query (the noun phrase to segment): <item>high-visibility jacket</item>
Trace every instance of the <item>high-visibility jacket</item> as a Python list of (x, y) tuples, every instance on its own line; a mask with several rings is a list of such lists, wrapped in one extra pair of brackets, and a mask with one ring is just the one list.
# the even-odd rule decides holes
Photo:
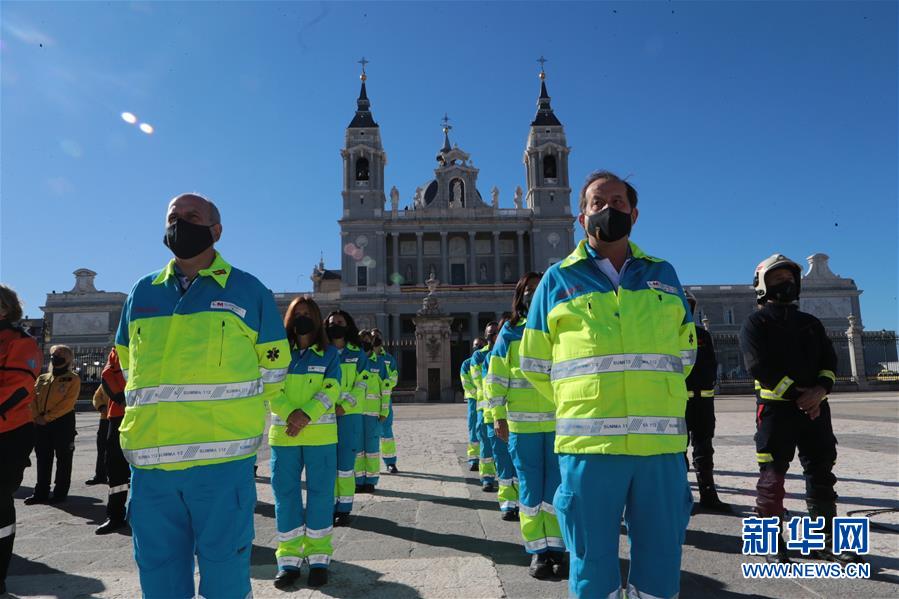
[(396, 361), (395, 357), (385, 351), (382, 346), (379, 350), (375, 350), (378, 360), (384, 365), (384, 374), (386, 374), (386, 378), (382, 378), (382, 398), (380, 416), (388, 417), (392, 396), (392, 390), (396, 387), (398, 380), (398, 371), (396, 367)]
[(123, 374), (117, 352), (114, 347), (110, 352), (108, 356), (107, 362), (101, 374), (101, 385), (109, 399), (107, 417), (111, 418), (124, 417), (126, 403), (125, 392), (126, 382)]
[[(335, 409), (341, 395), (341, 374), (340, 355), (332, 345), (322, 349), (316, 345), (304, 350), (294, 348), (283, 393), (277, 395), (271, 402), (272, 417), (268, 443), (272, 446), (317, 446), (337, 443), (337, 429)], [(291, 413), (299, 409), (309, 417), (310, 423), (303, 428), (298, 435), (291, 437), (286, 434), (286, 424)]]
[(35, 397), (35, 383), (42, 367), (42, 357), (35, 340), (19, 328), (12, 326), (6, 321), (0, 321), (0, 433), (14, 430), (33, 421), (31, 405)]
[(493, 422), (492, 414), (489, 407), (489, 403), (484, 385), (484, 380), (488, 373), (489, 361), (489, 356), (492, 346), (486, 345), (482, 349), (477, 351), (472, 355), (470, 367), (471, 377), (477, 392), (477, 409), (483, 412), (483, 421), (488, 424)]
[(376, 352), (372, 352), (367, 355), (367, 361), (366, 365), (367, 373), (365, 398), (363, 402), (363, 415), (378, 417), (382, 416), (382, 405), (384, 398), (382, 393), (385, 382), (389, 377), (387, 372), (385, 363), (378, 359)]
[(551, 432), (555, 430), (555, 405), (552, 400), (541, 395), (525, 377), (522, 373), (520, 363), (520, 346), (526, 320), (522, 319), (514, 326), (509, 322), (505, 323), (498, 335), (496, 343), (489, 357), (488, 374), (485, 379), (485, 387), (490, 409), (495, 420), (506, 419), (510, 432), (523, 433)]
[[(377, 410), (377, 414), (369, 414), (385, 419), (390, 412), (390, 391), (393, 389), (391, 381), (394, 380), (390, 372), (390, 367), (387, 361), (386, 354), (381, 354), (376, 350), (372, 350), (369, 360), (378, 370), (378, 384), (380, 388)], [(371, 406), (374, 407), (374, 401)]]
[(463, 361), (460, 370), (460, 377), (465, 399), (477, 399), (477, 389), (472, 379), (471, 372), (471, 356)]
[(368, 378), (367, 364), (368, 360), (363, 350), (356, 346), (348, 343), (342, 350), (336, 349), (339, 355), (341, 371), (341, 394), (337, 404), (342, 407), (346, 415), (357, 414), (362, 414)]
[(692, 317), (676, 272), (668, 262), (645, 254), (631, 242), (631, 260), (624, 266), (618, 290), (596, 263), (596, 253), (583, 240), (564, 261), (549, 268), (534, 293), (520, 349), (522, 374), (547, 398), (556, 402), (556, 453), (646, 455), (684, 452), (686, 445), (685, 409), (687, 398), (685, 379), (695, 359), (696, 335)]
[(290, 355), (284, 328), (271, 291), (251, 275), (229, 265), (218, 252), (210, 267), (200, 271), (188, 289), (183, 292), (173, 260), (163, 270), (143, 277), (135, 285), (125, 303), (116, 338), (116, 348), (126, 384), (126, 411), (120, 427), (121, 444), (125, 457), (134, 467), (176, 470), (245, 458), (254, 455), (262, 440), (266, 419), (265, 401), (270, 401), (282, 393)]
[(31, 410), (34, 417), (43, 417), (47, 422), (51, 422), (74, 411), (76, 402), (80, 393), (81, 385), (81, 379), (77, 373), (68, 370), (58, 375), (51, 372), (40, 375), (35, 384), (35, 399), (31, 406)]

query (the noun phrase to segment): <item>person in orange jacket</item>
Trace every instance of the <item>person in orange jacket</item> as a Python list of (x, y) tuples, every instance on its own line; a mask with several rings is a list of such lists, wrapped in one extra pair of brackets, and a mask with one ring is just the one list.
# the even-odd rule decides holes
[[(53, 345), (50, 350), (51, 370), (39, 376), (35, 385), (35, 398), (30, 407), (36, 425), (35, 434), (35, 452), (37, 460), (37, 481), (32, 495), (25, 499), (25, 504), (49, 503), (53, 504), (65, 502), (70, 488), (76, 429), (75, 404), (80, 392), (81, 380), (71, 369), (75, 353), (66, 345)], [(54, 456), (57, 464), (53, 496), (49, 495)]]
[(108, 434), (106, 440), (106, 468), (109, 490), (106, 513), (108, 519), (95, 530), (95, 534), (102, 535), (116, 531), (126, 525), (126, 505), (130, 484), (130, 468), (121, 448), (119, 436), (119, 429), (125, 413), (125, 396), (124, 391), (126, 382), (120, 365), (118, 355), (114, 347), (109, 354), (107, 362), (101, 374), (101, 387), (109, 398), (108, 409)]
[(5, 581), (12, 554), (16, 528), (16, 515), (13, 495), (20, 486), (34, 443), (34, 427), (30, 405), (34, 397), (34, 384), (41, 370), (41, 354), (35, 341), (16, 325), (22, 316), (22, 309), (17, 294), (10, 288), (0, 283), (0, 596), (6, 593)]

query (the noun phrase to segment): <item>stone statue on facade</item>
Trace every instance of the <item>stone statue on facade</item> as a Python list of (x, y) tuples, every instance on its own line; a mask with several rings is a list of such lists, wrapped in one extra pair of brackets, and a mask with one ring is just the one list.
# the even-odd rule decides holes
[(390, 191), (390, 196), (391, 200), (392, 210), (395, 214), (398, 210), (399, 204), (399, 192), (396, 186), (393, 186)]
[(417, 313), (419, 315), (436, 315), (441, 314), (438, 301), (434, 293), (441, 282), (432, 274), (425, 283), (429, 292), (423, 300), (422, 307)]
[(495, 186), (491, 189), (492, 200), (492, 204), (493, 208), (498, 209), (499, 207), (499, 198), (500, 190)]
[(452, 199), (450, 203), (450, 207), (456, 208), (457, 207), (461, 207), (463, 199), (462, 196), (463, 189), (462, 184), (459, 180), (454, 180), (452, 186)]
[(522, 209), (522, 196), (523, 192), (521, 187), (517, 186), (515, 190), (513, 201), (516, 209)]
[(417, 208), (423, 206), (423, 191), (422, 187), (416, 187), (415, 194), (413, 200), (413, 206)]

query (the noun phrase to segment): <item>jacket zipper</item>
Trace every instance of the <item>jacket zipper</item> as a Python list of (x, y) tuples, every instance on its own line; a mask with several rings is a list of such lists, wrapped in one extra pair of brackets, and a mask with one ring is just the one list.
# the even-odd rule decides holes
[(223, 352), (224, 337), (225, 333), (225, 322), (226, 321), (222, 320), (221, 327), (221, 340), (220, 349), (219, 366), (223, 365), (222, 364)]

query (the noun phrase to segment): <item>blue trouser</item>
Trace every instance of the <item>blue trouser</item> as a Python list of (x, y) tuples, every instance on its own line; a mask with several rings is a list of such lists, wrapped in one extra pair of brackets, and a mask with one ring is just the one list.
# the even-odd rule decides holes
[(355, 490), (355, 465), (356, 455), (363, 447), (362, 414), (352, 414), (337, 417), (338, 432), (337, 455), (336, 512), (341, 513), (348, 513), (352, 512)]
[(380, 424), (378, 416), (363, 415), (363, 446), (361, 451), (357, 453), (357, 457), (355, 469), (355, 481), (357, 485), (370, 484), (375, 485), (379, 482), (380, 462)]
[(253, 471), (254, 458), (246, 458), (234, 461), (173, 471), (132, 467), (128, 517), (132, 530), (135, 560), (138, 566), (143, 597), (150, 599), (193, 598), (196, 594), (194, 586), (195, 555), (200, 571), (199, 595), (207, 598), (244, 597), (250, 593), (250, 560), (254, 535), (253, 517), (256, 500), (256, 492)]
[(482, 484), (495, 482), (496, 467), (495, 469), (494, 456), (491, 443), (488, 434), (488, 428), (492, 428), (492, 425), (488, 425), (484, 423), (482, 410), (477, 410), (477, 434), (480, 446), (479, 463), (479, 472)]
[(693, 501), (686, 475), (686, 466), (682, 453), (647, 456), (596, 454), (559, 454), (562, 483), (555, 495), (554, 504), (570, 559), (569, 589), (572, 596), (580, 598), (607, 597), (621, 588), (620, 570), (618, 554), (621, 518), (624, 513), (630, 542), (630, 569), (628, 583), (628, 596), (674, 597), (679, 591), (682, 547)]
[(469, 465), (478, 464), (479, 454), (478, 421), (477, 400), (472, 398), (467, 398), (467, 405), (468, 446), (467, 451)]
[(518, 509), (518, 478), (508, 447), (508, 443), (496, 436), (493, 424), (486, 424), (487, 434), (491, 444), (495, 461), (499, 488), (497, 497), (501, 511), (505, 512)]
[(391, 403), (386, 420), (381, 425), (381, 433), (380, 446), (381, 456), (385, 465), (394, 465), (397, 463), (396, 446), (392, 427), (394, 416), (393, 408)]
[[(336, 445), (271, 446), (271, 482), (275, 500), (275, 516), (279, 542), (276, 554), (279, 570), (299, 569), (304, 559), (308, 560), (310, 567), (328, 567), (333, 549), (331, 543), (337, 458)], [(301, 489), (301, 476), (304, 469), (306, 474), (306, 501), (304, 505)]]
[(511, 432), (508, 446), (519, 480), (519, 497), (521, 516), (521, 528), (525, 543), (525, 548), (528, 553), (542, 553), (546, 551), (565, 551), (552, 502), (561, 479), (558, 455), (554, 451), (555, 432), (518, 433)]

